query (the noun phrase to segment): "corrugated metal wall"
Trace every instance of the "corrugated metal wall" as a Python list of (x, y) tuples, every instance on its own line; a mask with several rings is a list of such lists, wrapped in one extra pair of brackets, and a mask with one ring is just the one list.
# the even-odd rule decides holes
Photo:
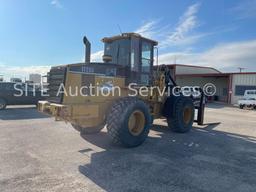
[(238, 100), (242, 98), (242, 96), (236, 96), (235, 93), (235, 89), (236, 85), (241, 85), (245, 86), (247, 85), (256, 86), (256, 74), (233, 74), (232, 83), (232, 91), (231, 100), (231, 104), (235, 104), (239, 101)]
[(205, 84), (210, 83), (214, 84), (215, 85), (217, 90), (215, 95), (218, 96), (220, 101), (226, 102), (227, 100), (227, 94), (226, 96), (228, 89), (228, 78), (226, 77), (199, 77), (185, 76), (183, 77), (177, 76), (176, 79), (177, 84), (180, 86), (198, 86), (203, 87)]

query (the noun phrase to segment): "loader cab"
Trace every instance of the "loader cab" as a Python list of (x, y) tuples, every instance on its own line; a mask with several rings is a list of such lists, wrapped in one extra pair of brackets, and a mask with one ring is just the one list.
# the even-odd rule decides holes
[(108, 37), (101, 39), (104, 43), (104, 50), (103, 61), (106, 63), (113, 63), (117, 64), (126, 68), (125, 73), (126, 80), (126, 84), (132, 83), (136, 83), (142, 85), (150, 85), (151, 83), (153, 66), (154, 58), (154, 48), (158, 43), (155, 41), (145, 38), (138, 34), (134, 33), (124, 33), (117, 36), (112, 37)]

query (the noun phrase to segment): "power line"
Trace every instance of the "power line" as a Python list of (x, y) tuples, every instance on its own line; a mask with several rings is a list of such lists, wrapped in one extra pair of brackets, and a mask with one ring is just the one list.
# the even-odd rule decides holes
[(117, 24), (120, 34), (122, 34), (122, 32), (121, 28), (119, 24)]

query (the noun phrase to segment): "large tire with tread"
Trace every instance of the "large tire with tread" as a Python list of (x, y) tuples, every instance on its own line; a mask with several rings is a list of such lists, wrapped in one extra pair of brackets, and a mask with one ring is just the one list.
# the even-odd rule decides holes
[(99, 133), (104, 127), (104, 125), (101, 125), (93, 127), (84, 127), (74, 124), (70, 124), (74, 127), (73, 128), (80, 132), (81, 135), (90, 134)]
[(5, 100), (1, 98), (0, 99), (0, 110), (4, 110), (6, 108), (7, 104)]
[(194, 105), (192, 99), (187, 97), (180, 97), (176, 102), (174, 105), (174, 111), (172, 112), (172, 116), (167, 118), (168, 127), (174, 132), (181, 133), (185, 133), (190, 131), (192, 127), (192, 125), (194, 121)]
[(108, 133), (112, 139), (113, 143), (120, 144), (125, 147), (134, 147), (138, 146), (144, 142), (148, 135), (150, 129), (152, 118), (150, 114), (148, 106), (141, 100), (135, 97), (125, 97), (118, 100), (113, 104), (111, 109), (107, 118), (107, 126)]

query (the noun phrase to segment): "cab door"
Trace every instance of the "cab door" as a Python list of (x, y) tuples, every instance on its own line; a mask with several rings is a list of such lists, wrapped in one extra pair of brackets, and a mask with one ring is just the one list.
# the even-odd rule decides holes
[(153, 61), (153, 47), (152, 43), (148, 42), (144, 40), (142, 40), (141, 43), (141, 84), (145, 85), (149, 85), (150, 83), (152, 73)]
[(10, 92), (11, 91), (7, 90), (7, 83), (0, 83), (0, 98), (4, 99), (7, 103), (8, 105), (9, 103), (10, 102), (8, 98), (10, 97)]
[(1, 90), (1, 97), (5, 99), (6, 100), (8, 105), (12, 105), (19, 104), (19, 101), (21, 99), (14, 94), (18, 94), (17, 90), (16, 92), (14, 85), (15, 87), (15, 83), (4, 83), (3, 90)]

